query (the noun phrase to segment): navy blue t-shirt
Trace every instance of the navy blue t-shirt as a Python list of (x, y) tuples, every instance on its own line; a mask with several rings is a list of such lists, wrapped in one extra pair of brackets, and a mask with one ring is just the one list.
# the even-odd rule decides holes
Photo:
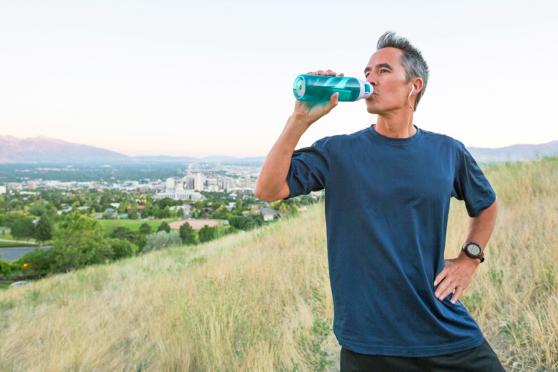
[(379, 134), (373, 125), (355, 133), (325, 137), (304, 148), (294, 151), (287, 180), (291, 192), (286, 199), (325, 188), (325, 209), (329, 270), (334, 308), (333, 330), (340, 345), (357, 353), (402, 356), (432, 356), (465, 350), (482, 344), (484, 337), (478, 325), (461, 302), (450, 303), (451, 294), (442, 301), (435, 297), (434, 278), (444, 267), (444, 253), (450, 200), (451, 196), (464, 201), (469, 216), (476, 217), (496, 200), (495, 192), (472, 156), (461, 142), (449, 136), (424, 130), (415, 125), (416, 133), (409, 138), (392, 138)]

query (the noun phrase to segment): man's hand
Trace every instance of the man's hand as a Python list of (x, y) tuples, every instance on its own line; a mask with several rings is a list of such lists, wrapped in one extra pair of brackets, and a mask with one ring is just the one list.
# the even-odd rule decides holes
[(441, 300), (445, 299), (450, 293), (453, 293), (451, 301), (454, 305), (471, 283), (475, 271), (480, 262), (478, 259), (474, 259), (467, 256), (462, 251), (457, 258), (445, 260), (445, 268), (435, 277), (434, 286), (438, 286), (435, 292), (436, 297)]
[[(308, 127), (323, 116), (329, 113), (333, 108), (337, 106), (338, 102), (339, 93), (334, 93), (328, 101), (313, 103), (300, 101), (296, 100), (294, 110), (292, 116), (301, 121), (305, 122)], [(309, 72), (306, 74), (329, 76), (344, 76), (344, 73), (337, 74), (329, 69), (327, 70), (319, 70), (315, 72)]]

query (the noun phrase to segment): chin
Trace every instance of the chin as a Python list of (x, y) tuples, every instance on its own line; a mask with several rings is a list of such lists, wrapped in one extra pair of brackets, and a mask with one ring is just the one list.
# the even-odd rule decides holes
[(374, 105), (367, 102), (367, 112), (371, 114), (377, 114), (381, 112), (381, 110), (377, 107)]

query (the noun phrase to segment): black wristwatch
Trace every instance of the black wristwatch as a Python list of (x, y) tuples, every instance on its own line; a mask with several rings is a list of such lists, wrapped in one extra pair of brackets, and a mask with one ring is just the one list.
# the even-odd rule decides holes
[(482, 249), (479, 244), (478, 244), (474, 242), (467, 242), (462, 246), (462, 250), (469, 258), (479, 259), (481, 263), (484, 261), (484, 255)]

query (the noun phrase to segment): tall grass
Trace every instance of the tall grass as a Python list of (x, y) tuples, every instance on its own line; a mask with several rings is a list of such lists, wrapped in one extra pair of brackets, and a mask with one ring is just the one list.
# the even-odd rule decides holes
[[(339, 348), (331, 332), (332, 306), (328, 275), (323, 204), (317, 204), (299, 216), (251, 231), (228, 236), (199, 246), (173, 248), (107, 265), (91, 267), (73, 273), (44, 279), (30, 286), (13, 288), (0, 292), (0, 370), (15, 371), (105, 370), (194, 371), (316, 371), (337, 369)], [(498, 224), (487, 249), (487, 260), (478, 268), (474, 281), (463, 300), (507, 368), (516, 371), (558, 369), (558, 258), (558, 158), (528, 163), (506, 164), (484, 168), (497, 193), (500, 205)], [(462, 202), (452, 200), (447, 241), (447, 257), (455, 256), (467, 234), (468, 218)]]

